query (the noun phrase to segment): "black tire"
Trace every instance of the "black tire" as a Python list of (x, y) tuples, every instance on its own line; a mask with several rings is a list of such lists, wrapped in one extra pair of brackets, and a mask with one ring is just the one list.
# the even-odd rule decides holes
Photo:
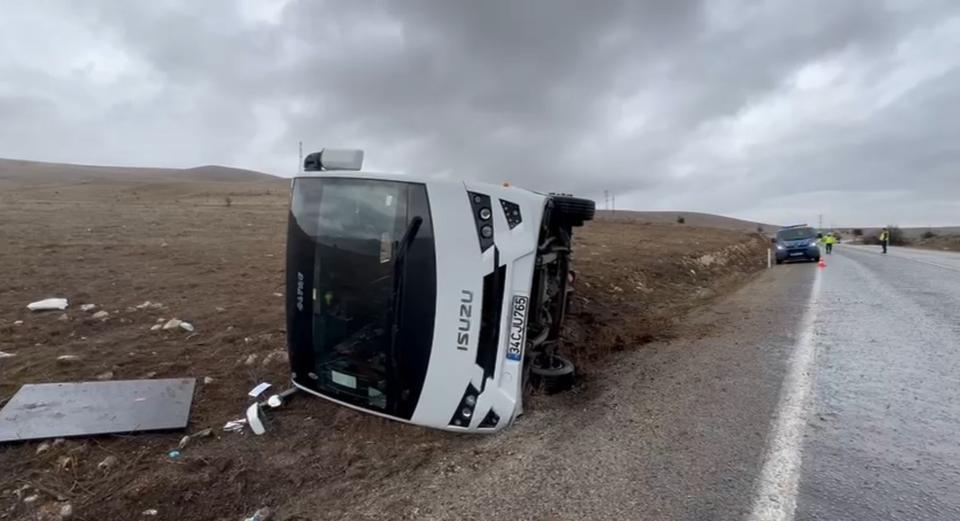
[(777, 265), (779, 265), (783, 264), (783, 260), (778, 259), (775, 261)]
[(532, 362), (530, 366), (530, 375), (531, 383), (534, 388), (542, 388), (546, 394), (554, 394), (571, 389), (575, 382), (575, 367), (571, 361), (561, 356), (555, 355), (549, 359), (552, 365), (548, 367), (541, 365), (545, 357), (536, 357)]
[(591, 200), (569, 196), (561, 195), (551, 195), (554, 214), (560, 221), (569, 223), (575, 226), (580, 226), (586, 221), (593, 220), (595, 213), (595, 202)]

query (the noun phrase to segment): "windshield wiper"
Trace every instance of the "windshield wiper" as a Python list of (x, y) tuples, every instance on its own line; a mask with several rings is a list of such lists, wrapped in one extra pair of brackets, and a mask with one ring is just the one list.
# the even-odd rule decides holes
[[(388, 355), (389, 377), (388, 385), (392, 386), (400, 382), (401, 378), (397, 369), (396, 350), (402, 312), (403, 294), (406, 270), (406, 254), (423, 222), (422, 216), (413, 216), (398, 244), (393, 266), (394, 276), (394, 289), (392, 298), (393, 314), (390, 329), (390, 339)], [(390, 405), (395, 406), (396, 402)]]

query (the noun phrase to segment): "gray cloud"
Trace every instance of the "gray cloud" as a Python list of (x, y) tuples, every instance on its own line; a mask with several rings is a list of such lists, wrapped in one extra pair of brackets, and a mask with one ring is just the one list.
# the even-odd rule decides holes
[(960, 114), (960, 9), (951, 2), (752, 2), (729, 0), (705, 2), (444, 1), (370, 2), (187, 2), (171, 0), (140, 4), (118, 1), (34, 3), (8, 7), (0, 31), (0, 156), (121, 164), (187, 166), (200, 163), (226, 163), (288, 175), (296, 166), (296, 142), (303, 139), (308, 149), (330, 146), (363, 146), (373, 168), (516, 183), (536, 189), (569, 191), (595, 197), (607, 189), (619, 194), (617, 203), (637, 208), (703, 210), (773, 221), (812, 220), (819, 212), (844, 223), (956, 224), (960, 177), (952, 171), (960, 153), (954, 143)]

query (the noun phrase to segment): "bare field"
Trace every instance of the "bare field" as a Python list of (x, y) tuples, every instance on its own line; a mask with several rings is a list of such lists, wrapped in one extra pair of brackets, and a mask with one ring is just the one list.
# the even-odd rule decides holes
[[(417, 517), (403, 508), (425, 476), (465, 468), (478, 471), (503, 454), (490, 449), (483, 437), (456, 436), (390, 422), (304, 397), (271, 417), (267, 436), (221, 432), (223, 422), (240, 417), (247, 403), (246, 390), (262, 380), (283, 386), (287, 376), (282, 292), (288, 185), (285, 181), (126, 183), (114, 180), (81, 184), (18, 183), (0, 180), (0, 350), (16, 356), (0, 359), (0, 403), (7, 401), (21, 384), (111, 378), (197, 377), (198, 383), (188, 431), (71, 439), (37, 455), (40, 442), (0, 445), (0, 519), (55, 519), (62, 503), (71, 503), (75, 519), (139, 519), (143, 510), (157, 509), (156, 520), (239, 519), (266, 505), (276, 510), (278, 519), (318, 519), (351, 517), (374, 494), (392, 504), (390, 518)], [(734, 231), (605, 219), (590, 224), (576, 234), (575, 265), (579, 273), (574, 308), (568, 321), (568, 347), (584, 372), (577, 392), (550, 397), (533, 395), (520, 422), (538, 422), (569, 407), (589, 405), (609, 352), (637, 348), (654, 339), (669, 337), (684, 313), (735, 287), (764, 265), (765, 241), (757, 235)], [(31, 301), (54, 296), (68, 297), (72, 306), (65, 312), (30, 313), (25, 306)], [(213, 427), (214, 437), (193, 441), (176, 460), (167, 456), (183, 435)], [(151, 331), (151, 326), (171, 317), (192, 322), (196, 331)], [(104, 321), (78, 309), (87, 302), (110, 314)], [(109, 469), (97, 468), (108, 455), (118, 459)], [(78, 361), (57, 362), (63, 354), (78, 355)], [(522, 436), (509, 429), (497, 437)], [(31, 504), (21, 498), (38, 495)]]

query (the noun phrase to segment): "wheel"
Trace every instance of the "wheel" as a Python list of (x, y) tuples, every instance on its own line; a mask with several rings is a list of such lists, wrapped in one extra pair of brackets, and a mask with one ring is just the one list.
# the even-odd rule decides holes
[(775, 261), (777, 265), (779, 265), (783, 264), (783, 260), (778, 259)]
[(533, 387), (542, 387), (547, 394), (553, 394), (567, 390), (573, 387), (575, 380), (575, 368), (572, 362), (561, 356), (553, 355), (552, 357), (542, 356), (535, 357), (530, 366), (530, 376)]
[(586, 221), (593, 220), (595, 213), (595, 202), (591, 200), (563, 195), (551, 195), (554, 213), (560, 221), (568, 223), (574, 226), (580, 226)]
[(820, 257), (816, 257), (811, 260), (814, 262), (819, 263), (821, 259)]

